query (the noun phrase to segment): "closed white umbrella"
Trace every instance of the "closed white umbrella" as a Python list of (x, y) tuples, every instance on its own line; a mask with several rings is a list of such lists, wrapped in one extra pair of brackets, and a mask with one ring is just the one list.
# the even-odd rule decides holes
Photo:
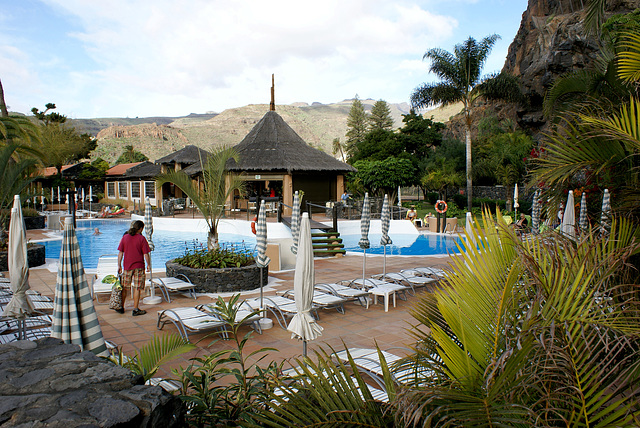
[(610, 193), (607, 188), (604, 191), (602, 207), (601, 216), (601, 233), (606, 236), (610, 233), (611, 227), (611, 212)]
[(308, 213), (304, 212), (302, 216), (300, 228), (300, 241), (296, 260), (294, 278), (294, 291), (297, 313), (292, 319), (287, 329), (292, 332), (292, 338), (297, 338), (303, 341), (303, 356), (307, 357), (307, 342), (315, 339), (321, 335), (323, 328), (319, 326), (311, 314), (312, 303), (314, 293), (315, 275), (313, 255), (313, 251)]
[(90, 185), (89, 190), (89, 215), (92, 216), (91, 212), (92, 210), (92, 188)]
[(369, 200), (368, 193), (365, 193), (365, 195), (362, 207), (361, 224), (361, 237), (358, 243), (358, 246), (363, 249), (363, 285), (364, 287), (364, 282), (366, 266), (366, 249), (370, 248), (370, 242), (368, 238), (368, 235), (370, 227), (370, 204)]
[[(27, 246), (26, 233), (20, 203), (20, 197), (15, 195), (13, 207), (11, 211), (11, 215), (9, 232), (8, 263), (10, 278), (10, 286), (13, 294), (3, 313), (4, 316), (17, 319), (22, 320), (34, 312), (33, 306), (26, 292), (29, 290), (29, 270), (27, 254)], [(24, 338), (24, 325), (22, 325), (22, 333)]]
[(517, 209), (519, 206), (518, 200), (519, 196), (518, 188), (518, 184), (516, 182), (514, 189), (514, 208), (516, 218), (517, 216)]
[(91, 351), (100, 356), (107, 356), (108, 354), (96, 312), (93, 303), (93, 299), (87, 282), (81, 257), (79, 245), (72, 219), (65, 218), (64, 233), (60, 255), (54, 302), (52, 332), (51, 336), (62, 340), (66, 343), (78, 345), (84, 351)]
[[(150, 250), (153, 251), (155, 248), (152, 240), (153, 230), (153, 221), (151, 205), (149, 197), (146, 197), (145, 202), (145, 210), (144, 221), (145, 225), (144, 230), (145, 236), (148, 242)], [(155, 287), (151, 281), (150, 282), (151, 284), (150, 296), (143, 299), (143, 303), (151, 305), (161, 303), (162, 299), (161, 297), (155, 295)], [(151, 280), (153, 273), (151, 266), (149, 267), (150, 275), (150, 279)]]
[(292, 211), (291, 224), (291, 230), (293, 241), (293, 245), (291, 248), (292, 254), (297, 254), (297, 250), (298, 246), (300, 229), (300, 202), (299, 193), (297, 190), (294, 194)]
[(579, 220), (579, 226), (582, 231), (586, 231), (588, 227), (587, 212), (587, 205), (586, 192), (582, 192), (580, 207)]
[(471, 212), (467, 212), (466, 215), (466, 219), (465, 230), (468, 237), (471, 241), (471, 242), (475, 243), (475, 238), (473, 232), (473, 221)]
[(386, 275), (386, 246), (393, 243), (391, 239), (388, 234), (390, 226), (390, 208), (389, 203), (388, 196), (389, 195), (385, 194), (382, 207), (381, 214), (381, 224), (382, 234), (380, 242), (384, 249), (383, 271), (383, 275)]
[(562, 230), (564, 234), (570, 237), (575, 237), (575, 215), (574, 198), (573, 191), (569, 191), (566, 205), (563, 217), (561, 230)]
[(263, 269), (269, 265), (271, 259), (266, 255), (267, 245), (267, 235), (266, 212), (265, 204), (261, 204), (260, 206), (256, 228), (256, 248), (257, 252), (255, 258), (257, 266), (260, 268), (260, 309), (263, 310)]

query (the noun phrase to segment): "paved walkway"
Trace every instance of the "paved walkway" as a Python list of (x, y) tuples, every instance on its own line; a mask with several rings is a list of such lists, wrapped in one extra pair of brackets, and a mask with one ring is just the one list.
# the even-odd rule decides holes
[[(386, 313), (382, 304), (372, 305), (367, 309), (355, 303), (346, 303), (346, 314), (341, 314), (334, 310), (321, 310), (319, 323), (324, 329), (323, 334), (319, 339), (308, 344), (309, 354), (317, 347), (327, 345), (337, 348), (343, 348), (343, 343), (351, 347), (374, 347), (376, 342), (382, 349), (411, 345), (412, 339), (407, 330), (416, 321), (410, 316), (411, 307), (420, 297), (420, 291), (417, 296), (409, 296), (407, 301), (397, 299), (397, 307), (390, 307)], [(145, 316), (131, 317), (132, 301), (127, 299), (126, 314), (119, 314), (109, 309), (107, 304), (95, 304), (104, 336), (119, 345), (126, 354), (130, 355), (143, 346), (156, 334), (177, 333), (173, 324), (166, 325), (162, 331), (157, 330), (157, 313), (162, 309), (193, 306), (214, 301), (210, 296), (199, 296), (197, 300), (173, 293), (171, 303), (163, 302), (157, 305), (140, 305), (148, 311)], [(302, 342), (296, 340), (274, 320), (274, 326), (260, 335), (255, 332), (246, 349), (247, 353), (262, 347), (275, 348), (263, 362), (292, 358), (302, 354)], [(342, 258), (315, 258), (316, 282), (335, 282), (362, 277), (363, 257), (357, 254), (349, 254)], [(188, 365), (188, 358), (205, 355), (213, 351), (231, 347), (231, 341), (220, 340), (218, 335), (208, 336), (203, 333), (190, 335), (191, 340), (198, 348), (164, 367), (160, 375), (168, 375), (171, 368)], [(387, 273), (421, 266), (448, 267), (449, 257), (404, 256), (387, 256), (386, 263)], [(31, 268), (30, 273), (30, 287), (53, 298), (55, 291), (56, 274), (44, 268)], [(265, 289), (265, 295), (272, 295), (279, 291), (293, 288), (293, 271), (270, 272), (269, 284)], [(383, 256), (366, 256), (366, 276), (383, 272)], [(259, 290), (242, 293), (244, 298), (259, 297)], [(242, 334), (251, 330), (248, 326), (241, 329)], [(28, 231), (33, 234), (33, 240), (38, 232)]]

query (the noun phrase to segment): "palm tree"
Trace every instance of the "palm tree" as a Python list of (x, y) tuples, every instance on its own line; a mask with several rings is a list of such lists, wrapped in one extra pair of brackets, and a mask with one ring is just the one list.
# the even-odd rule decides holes
[(423, 295), (412, 311), (420, 325), (413, 331), (416, 341), (415, 356), (407, 362), (413, 370), (417, 361), (425, 367), (415, 372), (431, 374), (417, 378), (400, 391), (395, 406), (401, 426), (636, 426), (640, 415), (638, 401), (640, 394), (635, 386), (640, 360), (638, 304), (623, 286), (629, 256), (639, 249), (633, 238), (635, 231), (628, 221), (616, 221), (614, 238), (609, 240), (590, 235), (580, 243), (558, 236), (521, 241), (498, 215), (498, 229), (494, 218), (484, 212), (484, 230), (477, 221), (473, 230), (474, 240), (468, 240), (461, 255), (453, 260), (453, 269), (443, 290)]
[[(544, 140), (544, 155), (535, 161), (532, 178), (535, 183), (543, 183), (550, 188), (559, 190), (576, 187), (588, 182), (599, 188), (608, 187), (618, 194), (614, 201), (619, 208), (633, 214), (640, 213), (640, 134), (637, 125), (640, 120), (640, 99), (632, 92), (624, 102), (604, 109), (598, 102), (586, 105), (581, 112), (563, 116), (560, 124)], [(630, 35), (624, 39), (616, 59), (618, 63), (618, 77), (627, 81), (632, 87), (640, 81), (640, 61), (637, 56), (640, 51), (640, 38), (634, 35)]]
[(208, 249), (218, 248), (218, 226), (220, 219), (224, 214), (226, 201), (237, 191), (244, 193), (244, 177), (226, 173), (226, 165), (229, 160), (233, 159), (237, 161), (239, 156), (234, 148), (223, 147), (208, 156), (206, 160), (201, 159), (203, 180), (201, 185), (196, 184), (188, 175), (181, 171), (171, 171), (156, 177), (156, 186), (160, 187), (165, 183), (172, 183), (178, 187), (189, 197), (202, 213), (209, 229), (208, 234)]
[(516, 82), (512, 76), (504, 74), (493, 75), (482, 77), (481, 73), (484, 65), (493, 46), (500, 37), (495, 34), (485, 37), (479, 44), (474, 38), (470, 37), (464, 42), (455, 46), (453, 53), (437, 48), (431, 49), (425, 53), (423, 58), (431, 60), (430, 71), (440, 78), (442, 82), (424, 84), (414, 90), (411, 96), (411, 100), (413, 108), (421, 108), (439, 104), (446, 105), (462, 102), (466, 128), (465, 132), (466, 154), (466, 171), (468, 210), (472, 208), (472, 169), (471, 146), (471, 130), (472, 126), (471, 113), (472, 108), (479, 97), (515, 101), (519, 99), (520, 93)]

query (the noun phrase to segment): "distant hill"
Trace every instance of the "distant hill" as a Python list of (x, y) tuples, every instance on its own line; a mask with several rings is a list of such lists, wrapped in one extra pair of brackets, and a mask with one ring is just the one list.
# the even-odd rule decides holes
[[(79, 130), (97, 136), (98, 146), (93, 157), (101, 157), (111, 163), (117, 159), (127, 145), (132, 145), (137, 150), (148, 156), (152, 161), (179, 149), (190, 143), (208, 150), (221, 145), (234, 145), (239, 143), (268, 110), (268, 104), (257, 104), (226, 110), (221, 113), (192, 114), (182, 117), (120, 118), (75, 119), (70, 122)], [(344, 141), (347, 128), (346, 122), (353, 100), (348, 99), (334, 104), (306, 103), (295, 103), (291, 105), (277, 105), (276, 110), (291, 127), (310, 145), (330, 154), (333, 139), (338, 138)], [(389, 105), (396, 129), (402, 126), (402, 115), (410, 112), (410, 106), (406, 103)], [(453, 115), (460, 111), (460, 106), (443, 110), (435, 109), (425, 113), (426, 117), (434, 116), (435, 120), (446, 122)], [(376, 100), (362, 100), (366, 110), (370, 111)]]

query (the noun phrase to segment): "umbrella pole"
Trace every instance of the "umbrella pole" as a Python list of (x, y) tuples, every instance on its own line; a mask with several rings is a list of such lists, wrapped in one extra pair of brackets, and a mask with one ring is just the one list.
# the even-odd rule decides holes
[(305, 361), (307, 357), (307, 341), (305, 340), (303, 340), (303, 355)]
[(363, 272), (362, 276), (363, 282), (363, 289), (366, 289), (365, 279), (365, 275), (366, 257), (366, 249), (363, 249)]
[(263, 296), (263, 269), (264, 268), (260, 267), (260, 308), (261, 316), (264, 317), (264, 313)]
[(383, 259), (383, 281), (386, 274), (386, 245), (384, 245), (383, 248), (384, 248), (383, 251), (384, 258)]

